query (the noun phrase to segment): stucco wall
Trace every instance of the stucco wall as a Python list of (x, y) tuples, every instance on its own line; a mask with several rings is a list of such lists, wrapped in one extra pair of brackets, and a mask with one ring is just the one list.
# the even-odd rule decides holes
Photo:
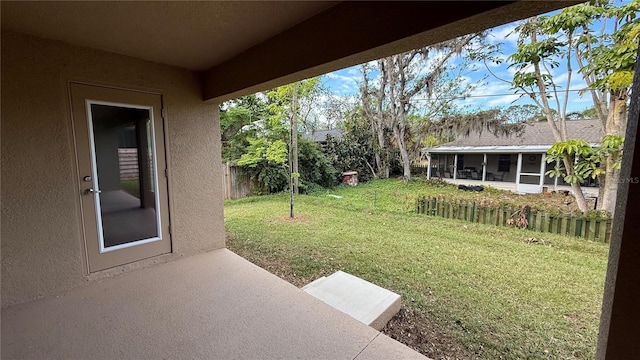
[[(186, 70), (20, 34), (3, 31), (1, 42), (2, 127), (1, 131), (2, 199), (1, 209), (2, 221), (2, 306), (66, 290), (95, 279), (96, 275), (87, 276), (86, 257), (83, 252), (78, 185), (75, 169), (75, 154), (67, 82), (71, 80), (130, 89), (162, 92), (167, 113), (167, 144), (171, 204), (173, 254), (158, 259), (143, 261), (143, 265), (224, 247), (219, 130), (217, 106), (202, 102), (199, 75)], [(106, 273), (113, 274), (136, 266), (129, 265)]]

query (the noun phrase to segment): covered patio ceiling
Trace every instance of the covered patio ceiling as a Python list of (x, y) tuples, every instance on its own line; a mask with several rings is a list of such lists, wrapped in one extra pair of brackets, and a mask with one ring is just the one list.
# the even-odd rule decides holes
[(277, 2), (267, 1), (253, 2), (237, 1), (185, 2), (12, 2), (2, 1), (2, 28), (202, 72), (203, 78), (203, 99), (218, 102), (303, 79), (472, 32), (478, 31), (573, 4), (577, 1), (473, 1), (453, 3), (446, 1), (404, 2), (381, 2), (291, 1)]

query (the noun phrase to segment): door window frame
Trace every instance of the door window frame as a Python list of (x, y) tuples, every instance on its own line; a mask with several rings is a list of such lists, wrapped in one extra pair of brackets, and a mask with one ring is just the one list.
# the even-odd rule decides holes
[(157, 164), (157, 158), (156, 142), (153, 107), (123, 103), (86, 99), (85, 104), (87, 120), (87, 124), (89, 132), (90, 158), (91, 162), (93, 187), (96, 191), (94, 195), (97, 199), (95, 203), (96, 218), (100, 253), (104, 253), (162, 240), (162, 222), (161, 207), (156, 207), (155, 212), (157, 235), (156, 237), (138, 240), (108, 247), (105, 247), (101, 208), (99, 178), (97, 172), (97, 158), (94, 133), (93, 115), (91, 111), (91, 105), (101, 105), (132, 109), (137, 109), (146, 110), (149, 112), (152, 143), (153, 161), (153, 179), (155, 203), (160, 204)]

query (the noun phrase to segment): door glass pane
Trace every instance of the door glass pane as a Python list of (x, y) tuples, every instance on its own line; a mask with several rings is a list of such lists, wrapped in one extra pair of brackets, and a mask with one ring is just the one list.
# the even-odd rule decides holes
[(101, 239), (105, 250), (121, 245), (148, 239), (159, 238), (159, 219), (156, 208), (156, 191), (152, 125), (150, 110), (98, 104), (90, 104), (95, 159), (94, 188), (101, 191), (95, 195), (100, 209), (102, 234)]

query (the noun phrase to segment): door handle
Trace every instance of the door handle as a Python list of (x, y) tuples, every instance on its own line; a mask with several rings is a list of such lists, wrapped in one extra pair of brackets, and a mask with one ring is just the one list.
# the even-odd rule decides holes
[(97, 191), (92, 188), (89, 188), (84, 191), (85, 196), (86, 195), (95, 194), (100, 194), (101, 192), (101, 190), (97, 190)]

